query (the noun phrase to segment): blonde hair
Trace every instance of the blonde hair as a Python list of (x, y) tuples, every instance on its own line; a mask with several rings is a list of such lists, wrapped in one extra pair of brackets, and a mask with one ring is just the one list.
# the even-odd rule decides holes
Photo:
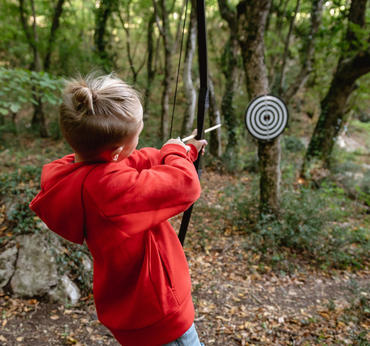
[(60, 108), (60, 122), (61, 130), (66, 140), (73, 149), (76, 152), (86, 159), (90, 159), (95, 157), (106, 150), (115, 148), (118, 144), (130, 139), (137, 133), (142, 122), (141, 100), (141, 94), (113, 74), (105, 75), (101, 75), (97, 72), (93, 72), (84, 77), (78, 74), (77, 78), (71, 78), (65, 81), (65, 88), (63, 92), (63, 101)]

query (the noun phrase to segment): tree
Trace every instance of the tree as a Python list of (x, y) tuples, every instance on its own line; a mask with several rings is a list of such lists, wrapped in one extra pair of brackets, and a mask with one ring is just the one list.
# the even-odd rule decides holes
[(161, 17), (159, 16), (159, 12), (157, 4), (157, 0), (153, 0), (154, 7), (157, 25), (160, 33), (163, 39), (165, 64), (164, 71), (165, 73), (163, 82), (162, 105), (161, 117), (160, 134), (160, 138), (164, 140), (168, 138), (169, 132), (168, 120), (169, 110), (169, 98), (172, 86), (172, 59), (174, 54), (177, 49), (180, 40), (181, 28), (181, 19), (185, 4), (185, 1), (184, 1), (177, 25), (177, 30), (175, 36), (171, 33), (169, 13), (174, 10), (173, 7), (169, 10), (167, 9), (166, 0), (160, 0), (160, 9)]
[[(309, 32), (306, 38), (305, 46), (306, 46), (302, 60), (301, 69), (299, 73), (292, 83), (286, 89), (284, 83), (284, 79), (280, 83), (281, 96), (288, 105), (294, 96), (305, 84), (309, 78), (313, 68), (314, 56), (316, 49), (315, 45), (317, 36), (318, 33), (322, 15), (324, 0), (314, 0), (312, 4), (311, 19), (311, 23)], [(284, 67), (281, 75), (285, 75)], [(285, 63), (282, 64), (285, 66)]]
[(225, 46), (222, 58), (222, 71), (226, 79), (226, 82), (224, 94), (222, 98), (221, 107), (222, 113), (224, 117), (228, 134), (228, 141), (226, 149), (227, 153), (232, 154), (233, 150), (237, 143), (236, 140), (236, 133), (237, 121), (233, 103), (234, 98), (238, 82), (239, 66), (239, 54), (238, 29), (237, 12), (229, 10), (229, 7), (224, 6), (224, 0), (219, 0), (219, 4), (221, 16), (228, 24), (230, 31), (229, 40)]
[[(27, 23), (25, 10), (24, 5), (24, 0), (19, 0), (19, 5), (21, 20), (24, 32), (31, 47), (33, 51), (34, 58), (33, 65), (33, 71), (40, 72), (42, 68), (40, 55), (38, 46), (39, 44), (39, 40), (37, 30), (35, 5), (33, 0), (31, 0), (31, 4), (33, 21), (32, 30), (33, 28), (33, 34), (31, 35), (30, 29)], [(33, 129), (39, 131), (41, 137), (48, 137), (49, 135), (46, 124), (46, 120), (40, 95), (38, 95), (37, 90), (33, 88), (34, 102), (34, 112), (31, 123)]]
[(184, 66), (183, 73), (183, 80), (185, 92), (186, 101), (186, 105), (181, 131), (181, 137), (182, 137), (191, 132), (193, 125), (195, 115), (196, 103), (197, 95), (193, 84), (192, 73), (192, 68), (196, 45), (197, 25), (196, 2), (192, 0), (192, 5), (189, 23), (188, 35), (186, 47)]
[(321, 103), (321, 113), (308, 147), (302, 168), (301, 176), (305, 177), (305, 171), (309, 168), (310, 164), (314, 159), (319, 160), (319, 164), (327, 166), (337, 137), (341, 129), (344, 120), (345, 113), (349, 98), (356, 86), (356, 80), (370, 71), (370, 47), (368, 34), (364, 31), (365, 25), (365, 18), (367, 0), (352, 0), (348, 18), (348, 27), (345, 36), (343, 49), (338, 64), (328, 91)]
[(156, 46), (154, 48), (154, 26), (156, 22), (154, 13), (150, 18), (147, 29), (147, 49), (148, 53), (147, 66), (147, 83), (145, 91), (145, 99), (144, 114), (144, 118), (148, 118), (150, 114), (150, 97), (152, 92), (152, 88), (154, 79), (157, 69), (157, 64), (159, 49), (159, 42), (160, 36), (158, 37)]
[[(266, 24), (266, 20), (269, 10), (271, 4), (271, 0), (241, 0), (237, 6), (237, 12), (231, 10), (225, 0), (219, 0), (219, 4), (222, 17), (227, 18), (226, 20), (231, 23), (235, 22), (234, 31), (237, 27), (237, 37), (241, 49), (246, 80), (249, 97), (251, 99), (257, 96), (269, 93), (269, 84), (266, 72), (266, 67), (264, 57), (265, 46), (264, 45), (264, 36)], [(258, 141), (258, 154), (260, 165), (260, 212), (266, 214), (273, 215), (277, 215), (279, 210), (279, 205), (278, 201), (280, 180), (280, 157), (281, 153), (280, 142), (280, 138), (269, 141)]]
[(107, 47), (108, 41), (106, 37), (107, 36), (106, 31), (107, 23), (113, 12), (118, 8), (118, 4), (117, 0), (101, 0), (100, 5), (95, 14), (95, 24), (96, 26), (94, 36), (94, 40), (98, 55), (100, 59), (102, 67), (106, 73), (111, 72), (111, 58), (107, 51)]
[(55, 7), (54, 12), (51, 29), (47, 47), (47, 49), (44, 61), (44, 69), (45, 71), (49, 71), (50, 67), (50, 62), (52, 50), (55, 39), (56, 31), (58, 30), (60, 17), (63, 11), (63, 5), (65, 0), (58, 0), (57, 4)]

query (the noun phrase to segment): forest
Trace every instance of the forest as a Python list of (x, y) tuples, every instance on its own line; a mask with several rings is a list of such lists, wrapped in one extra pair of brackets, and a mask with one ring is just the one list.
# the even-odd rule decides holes
[[(119, 345), (112, 334), (99, 322), (93, 296), (93, 259), (86, 245), (73, 244), (52, 233), (41, 219), (28, 208), (40, 189), (41, 170), (44, 165), (73, 152), (63, 137), (59, 121), (59, 112), (65, 80), (80, 74), (114, 74), (133, 87), (142, 97), (144, 126), (137, 149), (148, 147), (160, 149), (168, 139), (189, 136), (195, 128), (208, 142), (198, 168), (202, 192), (185, 224), (181, 214), (169, 220), (176, 233), (184, 231), (180, 237), (189, 266), (196, 325), (200, 341), (207, 345), (223, 346), (248, 345), (370, 345), (370, 0), (206, 0), (50, 0), (0, 0), (0, 345)], [(251, 128), (247, 113), (259, 97), (265, 110), (263, 121), (270, 122), (266, 109), (269, 96), (287, 110), (279, 133), (261, 139)], [(219, 124), (223, 125), (204, 135), (204, 130)]]

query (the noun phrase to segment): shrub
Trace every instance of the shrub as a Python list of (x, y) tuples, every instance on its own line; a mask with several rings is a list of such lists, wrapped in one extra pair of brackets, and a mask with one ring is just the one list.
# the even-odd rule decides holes
[(361, 267), (368, 256), (368, 251), (370, 247), (368, 240), (368, 231), (363, 227), (356, 228), (342, 222), (346, 216), (346, 212), (343, 206), (352, 203), (345, 196), (343, 190), (332, 184), (324, 182), (319, 190), (301, 186), (285, 184), (282, 188), (280, 199), (281, 212), (278, 218), (272, 218), (267, 215), (259, 215), (258, 205), (259, 201), (258, 176), (252, 181), (252, 188), (248, 195), (244, 195), (245, 188), (240, 185), (235, 187), (229, 187), (228, 196), (234, 197), (230, 207), (235, 213), (233, 224), (247, 233), (248, 246), (263, 253), (265, 258), (277, 263), (285, 259), (284, 253), (287, 249), (291, 252), (303, 254), (323, 267), (345, 267), (352, 266)]

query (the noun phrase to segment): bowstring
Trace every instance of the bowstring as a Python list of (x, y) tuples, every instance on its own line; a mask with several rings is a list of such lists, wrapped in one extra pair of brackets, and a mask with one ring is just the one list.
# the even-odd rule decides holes
[(177, 92), (178, 88), (178, 84), (180, 68), (182, 54), (183, 42), (185, 29), (187, 14), (188, 4), (188, 0), (186, 0), (185, 13), (184, 21), (183, 25), (181, 43), (180, 48), (180, 52), (178, 65), (178, 69), (177, 74), (175, 91), (174, 98), (172, 115), (171, 122), (170, 130), (170, 134), (169, 139), (171, 139), (172, 135), (172, 131), (173, 125), (174, 115), (176, 103)]

